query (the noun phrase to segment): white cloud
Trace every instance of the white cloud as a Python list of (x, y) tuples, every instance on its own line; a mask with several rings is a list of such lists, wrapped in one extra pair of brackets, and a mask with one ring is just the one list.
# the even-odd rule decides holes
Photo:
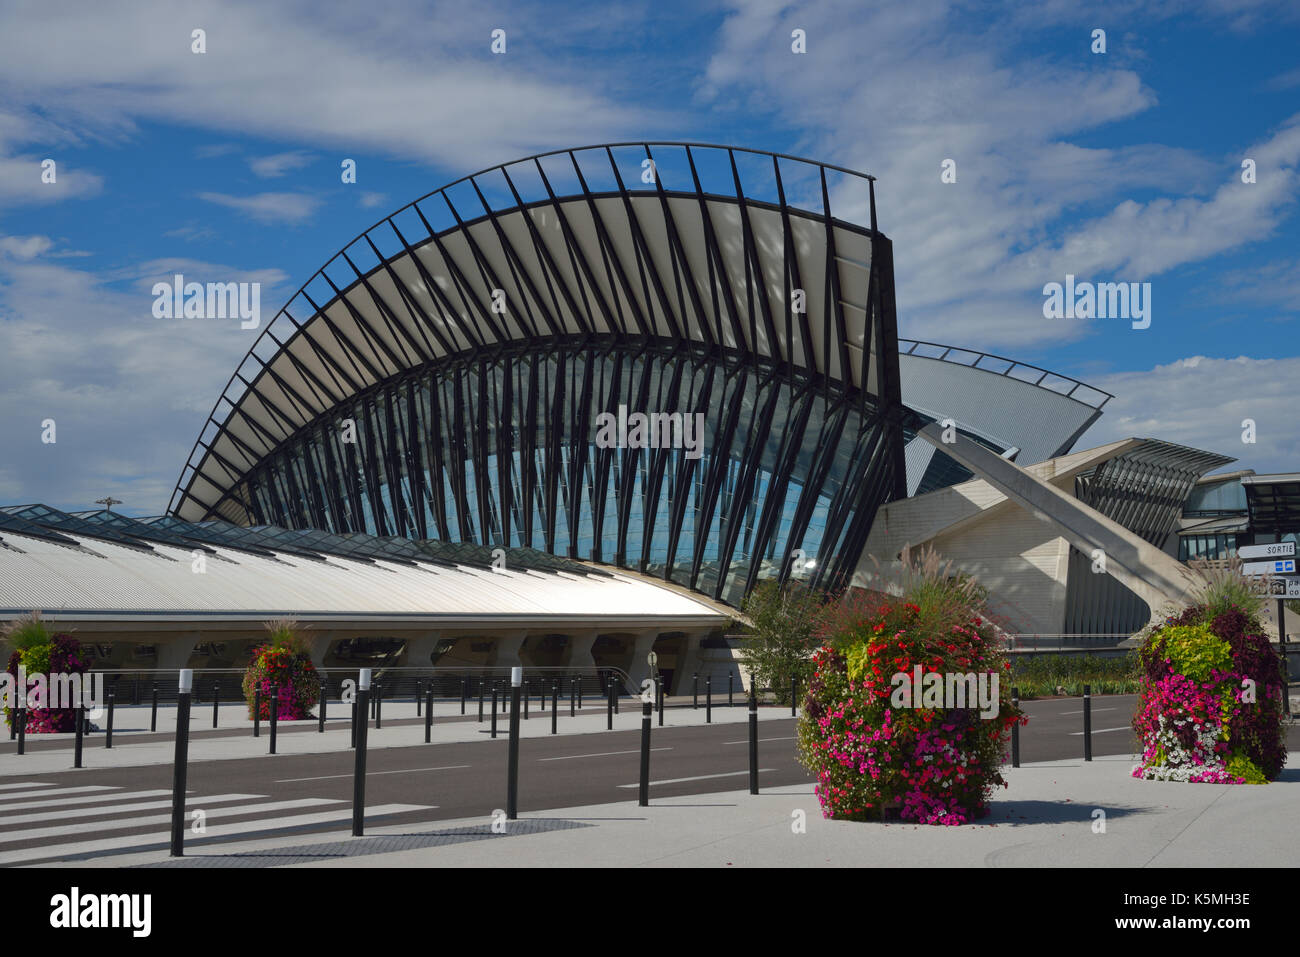
[(387, 200), (387, 194), (377, 192), (367, 191), (361, 194), (359, 202), (362, 208), (371, 209), (383, 205)]
[(237, 210), (260, 222), (267, 224), (285, 223), (294, 224), (303, 222), (310, 218), (322, 202), (318, 197), (300, 193), (268, 192), (246, 196), (236, 196), (213, 192), (203, 192), (198, 195), (203, 200)]
[[(126, 500), (128, 511), (162, 512), (202, 422), (235, 367), (252, 344), (257, 331), (241, 330), (237, 321), (153, 319), (148, 283), (177, 271), (196, 276), (263, 281), (265, 301), (276, 302), (284, 290), (267, 288), (265, 283), (284, 280), (278, 271), (249, 272), (190, 260), (158, 260), (106, 277), (39, 258), (24, 260), (0, 257), (0, 410), (0, 445), (7, 450), (4, 473), (0, 475), (0, 499), (11, 502), (43, 501), (56, 506), (85, 507), (109, 493)], [(56, 421), (57, 443), (41, 443), (41, 422), (49, 417)]]
[(47, 236), (31, 235), (26, 237), (10, 236), (0, 236), (0, 254), (8, 255), (21, 260), (29, 260), (43, 254), (53, 247), (53, 243)]
[[(1096, 424), (1080, 439), (1077, 448), (1093, 447), (1130, 436), (1152, 437), (1238, 458), (1237, 468), (1253, 468), (1258, 472), (1295, 471), (1300, 460), (1300, 417), (1295, 413), (1294, 383), (1300, 380), (1300, 358), (1258, 359), (1244, 356), (1228, 359), (1193, 356), (1147, 370), (1092, 377), (1088, 383), (1115, 395)], [(1243, 443), (1243, 420), (1255, 421), (1256, 443)]]
[[(861, 5), (842, 0), (792, 7), (777, 0), (731, 5), (698, 95), (707, 105), (770, 113), (804, 134), (797, 151), (876, 174), (881, 229), (895, 242), (900, 333), (978, 348), (1023, 348), (1061, 335), (1043, 326), (1042, 285), (1070, 273), (1097, 281), (1145, 279), (1264, 238), (1291, 212), (1297, 195), (1300, 124), (1292, 119), (1234, 157), (1207, 157), (1159, 143), (1138, 143), (1111, 149), (1085, 147), (1076, 142), (1099, 127), (1137, 117), (1156, 106), (1159, 98), (1134, 70), (1110, 62), (1105, 70), (1092, 69), (1089, 61), (1022, 56), (1027, 31), (1087, 17), (1071, 2), (989, 15), (973, 23), (959, 3)], [(1229, 4), (1211, 2), (1202, 12), (1237, 25), (1275, 4)], [(1121, 2), (1106, 6), (1122, 20), (1179, 15), (1187, 6), (1163, 5), (1147, 14)], [(863, 198), (841, 191), (831, 202), (851, 218), (864, 217)], [(1253, 187), (1239, 180), (1240, 156), (1254, 156), (1261, 174)], [(807, 31), (808, 53), (791, 54), (790, 33), (796, 26)], [(940, 182), (943, 160), (956, 160), (957, 182)], [(1076, 337), (1090, 330), (1076, 327), (1067, 334)], [(1138, 191), (1156, 198), (1127, 199)]]
[(311, 162), (310, 154), (300, 151), (290, 151), (252, 159), (249, 164), (255, 175), (264, 178), (275, 178), (283, 175), (288, 172), (302, 168)]

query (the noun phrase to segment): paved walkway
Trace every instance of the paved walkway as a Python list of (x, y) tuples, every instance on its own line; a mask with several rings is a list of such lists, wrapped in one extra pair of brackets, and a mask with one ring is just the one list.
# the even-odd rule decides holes
[(822, 820), (810, 784), (779, 788), (754, 796), (738, 791), (653, 800), (651, 808), (639, 808), (635, 801), (527, 814), (494, 834), (490, 818), (368, 828), (365, 838), (351, 838), (346, 829), (304, 837), (286, 836), (196, 848), (184, 859), (169, 859), (163, 851), (112, 856), (78, 866), (248, 867), (255, 866), (529, 867), (582, 866), (824, 867), (829, 866), (1271, 867), (1300, 865), (1300, 816), (1296, 815), (1300, 753), (1292, 752), (1282, 780), (1266, 786), (1236, 786), (1138, 781), (1129, 775), (1132, 759), (1119, 756), (1084, 762), (1048, 762), (1006, 770), (1010, 786), (996, 794), (991, 816), (976, 824), (959, 827), (926, 827), (907, 824), (857, 824)]

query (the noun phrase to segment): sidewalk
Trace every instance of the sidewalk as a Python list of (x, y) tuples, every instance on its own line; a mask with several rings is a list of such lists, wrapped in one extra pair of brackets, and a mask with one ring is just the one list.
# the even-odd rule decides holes
[[(490, 818), (369, 829), (365, 838), (352, 838), (344, 831), (303, 838), (290, 836), (193, 849), (185, 859), (169, 859), (163, 851), (117, 856), (76, 866), (528, 867), (584, 866), (761, 867), (893, 866), (1028, 867), (1292, 867), (1300, 862), (1300, 821), (1295, 813), (1300, 754), (1292, 752), (1282, 780), (1263, 787), (1145, 782), (1130, 777), (1130, 757), (1103, 758), (1093, 762), (1050, 762), (1006, 770), (1010, 786), (995, 796), (991, 816), (976, 824), (954, 827), (834, 822), (822, 819), (810, 784), (773, 789), (756, 796), (738, 790), (653, 801), (647, 809), (630, 801), (521, 815), (503, 834), (492, 834)], [(1097, 808), (1105, 812), (1105, 833), (1094, 831)], [(793, 828), (802, 819), (806, 833)]]

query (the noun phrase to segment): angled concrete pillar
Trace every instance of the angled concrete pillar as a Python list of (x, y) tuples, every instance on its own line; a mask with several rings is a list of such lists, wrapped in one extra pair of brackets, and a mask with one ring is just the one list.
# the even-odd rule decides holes
[(1106, 571), (1140, 597), (1151, 610), (1153, 622), (1162, 620), (1166, 605), (1180, 606), (1189, 602), (1198, 582), (1194, 573), (1176, 560), (1115, 522), (1044, 480), (1010, 462), (970, 439), (957, 433), (954, 442), (943, 442), (943, 431), (937, 423), (931, 423), (917, 434), (972, 471), (1014, 502), (1048, 524), (1085, 555), (1092, 556), (1099, 550), (1105, 557)]
[(319, 631), (311, 630), (306, 633), (309, 652), (313, 665), (319, 669), (323, 667), (326, 656), (336, 636), (336, 632), (332, 630)]
[(196, 631), (180, 634), (166, 642), (159, 642), (157, 663), (160, 670), (179, 670), (187, 667), (190, 659), (197, 645), (202, 639), (202, 633)]
[(507, 668), (517, 666), (522, 666), (520, 651), (527, 635), (526, 631), (504, 633), (497, 638), (495, 650), (491, 664), (495, 668)]

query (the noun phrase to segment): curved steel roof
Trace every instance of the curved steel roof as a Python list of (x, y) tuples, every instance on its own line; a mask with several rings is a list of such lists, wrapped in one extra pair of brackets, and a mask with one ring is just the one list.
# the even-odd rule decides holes
[[(882, 293), (869, 282), (875, 214), (872, 176), (786, 155), (707, 144), (622, 143), (555, 151), (489, 168), (443, 187), (391, 214), (351, 242), (310, 279), (265, 328), (217, 401), (173, 493), (168, 512), (182, 519), (222, 518), (248, 524), (248, 511), (229, 494), (245, 474), (268, 454), (344, 401), (408, 370), (464, 353), (524, 341), (605, 336), (634, 340), (666, 338), (705, 350), (752, 356), (870, 395), (897, 395), (897, 384), (877, 382), (877, 369), (892, 376), (893, 361), (873, 362), (882, 319), (869, 303)], [(870, 214), (870, 229), (837, 218), (830, 212), (831, 195)]]
[[(899, 370), (903, 405), (936, 422), (951, 418), (960, 430), (1024, 465), (1044, 461), (1068, 453), (1113, 396), (1070, 377), (1001, 356), (955, 346), (899, 338)], [(905, 446), (909, 495), (967, 479), (970, 473), (950, 461), (928, 443), (914, 437)]]

